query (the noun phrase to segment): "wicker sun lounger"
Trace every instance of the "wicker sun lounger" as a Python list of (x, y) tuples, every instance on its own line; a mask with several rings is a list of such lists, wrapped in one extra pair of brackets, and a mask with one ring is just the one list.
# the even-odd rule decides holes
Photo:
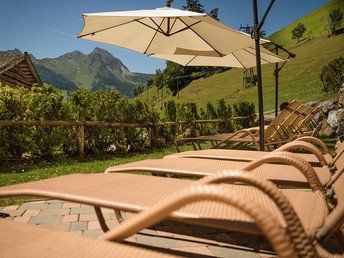
[[(181, 152), (178, 146), (179, 142), (191, 141), (196, 151), (196, 147), (195, 143), (197, 143), (199, 149), (201, 149), (201, 144), (200, 146), (199, 141), (209, 141), (218, 143), (230, 138), (236, 139), (240, 137), (239, 142), (243, 143), (238, 145), (237, 148), (240, 148), (248, 144), (254, 144), (259, 151), (258, 141), (259, 135), (259, 130), (256, 126), (255, 128), (244, 129), (234, 133), (223, 134), (208, 136), (190, 137), (192, 138), (177, 139), (175, 142), (175, 146), (178, 152)], [(267, 146), (271, 149), (270, 145), (272, 145), (271, 141), (275, 144), (281, 144), (286, 142), (290, 139), (280, 139), (283, 132), (281, 132), (280, 137), (273, 139), (269, 137), (276, 131), (279, 124), (283, 121), (300, 106), (301, 102), (298, 100), (293, 100), (287, 107), (283, 109), (277, 117), (273, 120), (271, 124), (265, 127), (265, 139)]]
[[(154, 224), (166, 218), (188, 223), (207, 226), (248, 233), (265, 235), (279, 256), (284, 257), (316, 257), (325, 254), (320, 252), (327, 252), (316, 242), (327, 243), (325, 238), (335, 233), (340, 241), (339, 227), (343, 224), (344, 216), (344, 176), (339, 177), (332, 186), (336, 201), (330, 209), (321, 189), (315, 186), (313, 192), (305, 191), (281, 190), (269, 182), (249, 174), (236, 171), (226, 171), (220, 174), (208, 177), (198, 181), (130, 174), (76, 174), (0, 188), (0, 197), (21, 196), (39, 196), (53, 198), (94, 205), (103, 229), (108, 230), (98, 207), (105, 207), (125, 211), (137, 212), (146, 211), (105, 234), (101, 239), (120, 241), (141, 229)], [(238, 182), (248, 185), (235, 185), (230, 183)], [(224, 181), (228, 184), (213, 185)]]
[[(292, 153), (286, 152), (280, 157), (280, 152), (271, 152), (260, 158), (263, 162), (253, 170), (250, 173), (272, 181), (279, 185), (300, 188), (310, 188), (310, 177), (315, 177), (321, 186), (328, 184), (337, 174), (342, 172), (344, 166), (343, 161), (344, 154), (340, 154), (342, 158), (336, 160), (336, 166), (338, 164), (337, 170), (333, 170), (328, 166), (324, 158), (322, 166), (316, 166), (312, 167), (309, 163), (305, 161), (305, 167), (294, 167), (289, 165), (296, 165), (290, 162), (289, 157)], [(106, 171), (107, 173), (130, 172), (140, 171), (161, 174), (186, 176), (197, 177), (203, 177), (208, 175), (215, 174), (223, 170), (240, 169), (246, 170), (246, 168), (251, 166), (252, 162), (234, 160), (202, 158), (171, 158), (169, 159), (150, 159), (109, 167)], [(296, 147), (305, 146), (314, 153), (318, 153), (318, 157), (322, 155), (320, 151), (313, 145), (309, 143), (297, 141), (293, 143)], [(301, 158), (293, 154), (293, 157), (300, 159)]]
[(15, 222), (4, 219), (0, 219), (0, 256), (4, 258), (7, 257), (31, 257), (35, 258), (40, 257), (58, 258), (65, 257), (93, 257), (145, 257), (149, 258), (154, 257), (158, 258), (163, 257), (176, 257), (165, 253), (164, 253), (122, 244), (105, 241), (101, 241), (84, 237), (81, 237), (74, 234), (46, 229), (38, 226)]
[[(311, 154), (305, 153), (293, 153), (296, 155), (303, 158), (314, 166), (327, 166), (331, 167), (335, 161), (339, 158), (344, 150), (344, 143), (341, 144), (339, 148), (335, 151), (335, 155), (333, 158), (324, 142), (319, 139), (315, 137), (307, 136), (303, 136), (274, 150), (275, 151), (289, 151), (295, 149), (303, 149), (308, 146), (301, 143), (301, 141), (311, 142), (317, 144), (322, 152), (318, 158), (315, 153)], [(221, 149), (206, 149), (208, 150), (187, 151), (171, 154), (164, 157), (165, 159), (172, 158), (201, 158), (225, 160), (242, 161), (249, 162), (254, 160), (260, 158), (264, 157), (268, 152), (253, 151), (245, 150)]]

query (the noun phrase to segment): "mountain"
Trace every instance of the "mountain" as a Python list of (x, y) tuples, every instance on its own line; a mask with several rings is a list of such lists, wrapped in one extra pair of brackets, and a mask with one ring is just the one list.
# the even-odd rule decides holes
[[(87, 55), (79, 51), (67, 53), (57, 58), (49, 58), (37, 59), (31, 55), (31, 58), (39, 75), (44, 83), (52, 85), (62, 91), (70, 93), (78, 89), (85, 89), (92, 92), (98, 90), (103, 91), (116, 89), (125, 97), (133, 97), (132, 90), (139, 85), (145, 85), (146, 81), (155, 75), (130, 72), (126, 66), (119, 59), (115, 58), (112, 54), (105, 50), (100, 48), (95, 48), (93, 52)], [(1, 52), (0, 53), (21, 53), (18, 49)]]

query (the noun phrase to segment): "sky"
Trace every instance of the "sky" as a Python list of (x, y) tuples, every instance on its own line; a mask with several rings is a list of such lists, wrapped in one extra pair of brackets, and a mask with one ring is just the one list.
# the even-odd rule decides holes
[[(123, 11), (147, 9), (153, 9), (166, 6), (166, 0), (57, 0), (13, 0), (9, 1), (2, 1), (0, 9), (0, 52), (17, 48), (21, 51), (33, 54), (37, 59), (48, 58), (55, 58), (72, 51), (78, 50), (88, 55), (97, 47), (105, 49), (125, 64), (130, 71), (144, 73), (155, 73), (156, 69), (163, 70), (166, 66), (164, 60), (151, 58), (127, 49), (87, 40), (78, 39), (77, 36), (83, 27), (82, 13), (90, 13), (116, 11)], [(262, 28), (268, 36), (330, 1), (331, 0), (276, 0)], [(218, 17), (223, 24), (235, 29), (239, 29), (240, 25), (244, 26), (253, 24), (252, 0), (199, 0), (207, 12), (215, 8), (220, 8)], [(260, 20), (270, 4), (270, 0), (258, 0), (258, 15)], [(170, 7), (181, 9), (186, 4), (186, 0), (175, 0)]]

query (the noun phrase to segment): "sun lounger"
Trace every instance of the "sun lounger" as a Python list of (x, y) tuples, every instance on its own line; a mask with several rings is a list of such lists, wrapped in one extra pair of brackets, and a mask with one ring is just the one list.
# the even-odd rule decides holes
[(79, 236), (71, 233), (55, 231), (43, 228), (38, 226), (15, 222), (4, 219), (0, 219), (0, 256), (4, 258), (7, 257), (31, 257), (35, 258), (40, 257), (58, 258), (65, 257), (93, 257), (145, 257), (149, 258), (154, 257), (158, 258), (163, 257), (177, 257), (164, 253), (150, 250), (118, 243), (97, 240)]
[[(53, 198), (94, 205), (97, 211), (99, 207), (103, 207), (135, 212), (147, 211), (124, 223), (117, 229), (113, 229), (104, 235), (101, 239), (119, 241), (143, 228), (150, 226), (166, 218), (188, 223), (220, 228), (248, 233), (265, 235), (279, 256), (296, 257), (290, 244), (294, 247), (297, 257), (307, 255), (315, 257), (316, 253), (330, 251), (322, 249), (317, 242), (326, 244), (326, 238), (334, 233), (341, 240), (338, 229), (344, 222), (344, 175), (338, 178), (332, 185), (335, 201), (331, 210), (324, 198), (321, 188), (314, 188), (314, 192), (306, 191), (281, 190), (269, 182), (245, 172), (225, 171), (225, 172), (197, 181), (130, 174), (77, 174), (16, 185), (0, 187), (0, 197), (21, 196), (37, 196)], [(247, 185), (229, 184), (229, 183), (243, 183)], [(213, 185), (225, 181), (227, 184)], [(293, 251), (286, 255), (287, 250)]]
[[(215, 135), (211, 136), (202, 136), (189, 138), (179, 139), (175, 140), (175, 145), (178, 152), (181, 152), (178, 146), (179, 142), (191, 141), (196, 151), (195, 141), (198, 145), (198, 148), (201, 149), (201, 144), (200, 146), (199, 141), (211, 141), (212, 143), (216, 142), (216, 143), (224, 141), (227, 139), (231, 139), (235, 140), (235, 139), (239, 138), (239, 144), (236, 148), (240, 148), (248, 144), (254, 144), (258, 151), (259, 149), (258, 141), (259, 135), (259, 129), (257, 127), (241, 130), (235, 133)], [(284, 120), (300, 106), (301, 102), (298, 100), (293, 100), (286, 108), (281, 111), (277, 117), (273, 120), (271, 124), (266, 127), (265, 132), (265, 140), (267, 145), (270, 150), (272, 143), (269, 142), (274, 142), (274, 144), (281, 144), (286, 142), (290, 139), (281, 139), (282, 133), (278, 138), (270, 139), (270, 136), (276, 131), (279, 124)]]
[[(244, 169), (252, 163), (241, 160), (234, 160), (203, 158), (198, 158), (150, 159), (109, 167), (106, 171), (107, 173), (134, 172), (138, 171), (159, 174), (176, 175), (194, 177), (202, 177), (220, 172), (224, 170), (239, 169)], [(266, 164), (262, 164), (250, 172), (255, 175), (272, 181), (279, 185), (300, 188), (309, 188), (310, 180), (309, 175), (314, 174), (320, 186), (324, 186), (330, 182), (343, 168), (344, 164), (339, 164), (338, 170), (334, 170), (328, 167), (325, 159), (321, 160), (325, 163), (319, 166), (312, 167), (307, 161), (305, 165), (309, 171), (306, 173), (306, 167), (297, 167), (286, 157), (292, 153), (285, 153), (281, 158), (277, 158), (280, 152), (271, 152), (259, 158), (265, 160)], [(321, 155), (320, 151), (313, 145), (309, 143), (297, 141), (293, 143), (296, 148), (305, 146), (314, 153), (318, 153), (317, 157)], [(344, 155), (342, 152), (341, 159), (337, 159), (335, 165), (342, 162)]]
[[(262, 152), (246, 150), (220, 149), (206, 149), (208, 150), (187, 151), (171, 154), (164, 157), (165, 159), (170, 158), (201, 158), (225, 160), (242, 161), (249, 162), (254, 160), (260, 158), (264, 157), (268, 152)], [(334, 157), (338, 158), (344, 150), (344, 142), (336, 151), (333, 158), (326, 145), (319, 139), (315, 137), (307, 136), (297, 138), (297, 139), (278, 148), (274, 151), (288, 151), (296, 149), (304, 149), (307, 145), (301, 146), (303, 145), (301, 141), (311, 142), (316, 144), (320, 147), (319, 151), (322, 151), (321, 157), (317, 157), (315, 153), (311, 154), (305, 153), (296, 153), (294, 154), (301, 157), (310, 163), (314, 166), (332, 166), (333, 161), (334, 163)]]

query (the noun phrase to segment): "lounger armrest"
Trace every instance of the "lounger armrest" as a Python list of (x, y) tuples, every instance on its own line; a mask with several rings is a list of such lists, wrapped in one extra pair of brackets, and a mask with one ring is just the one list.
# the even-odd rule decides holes
[(240, 169), (242, 170), (249, 171), (253, 170), (258, 167), (268, 163), (282, 163), (291, 165), (298, 169), (306, 178), (309, 184), (312, 191), (320, 191), (325, 193), (325, 189), (323, 188), (319, 178), (315, 172), (312, 166), (305, 160), (289, 152), (271, 152), (262, 158), (252, 161)]
[(303, 141), (314, 142), (318, 144), (323, 150), (325, 154), (329, 154), (329, 151), (327, 147), (324, 142), (317, 138), (312, 136), (304, 136), (297, 139), (299, 141)]
[(291, 238), (297, 243), (295, 248), (305, 251), (305, 246), (310, 246), (312, 245), (301, 223), (297, 214), (284, 194), (280, 191), (276, 185), (269, 181), (258, 177), (246, 172), (245, 170), (240, 171), (224, 171), (215, 175), (210, 176), (200, 179), (198, 182), (205, 185), (217, 183), (243, 183), (247, 185), (253, 186), (258, 189), (265, 193), (268, 197), (272, 199), (283, 215), (286, 222), (287, 226), (290, 231)]
[(313, 153), (317, 158), (318, 159), (321, 166), (327, 166), (329, 165), (321, 152), (317, 147), (310, 143), (303, 141), (299, 141), (297, 138), (297, 140), (290, 142), (282, 146), (275, 150), (273, 151), (276, 152), (283, 151), (287, 151), (295, 149), (304, 149), (309, 151)]
[(160, 221), (166, 218), (173, 212), (187, 205), (192, 203), (206, 200), (220, 202), (228, 204), (237, 208), (251, 217), (262, 232), (267, 238), (279, 256), (294, 257), (297, 253), (293, 246), (291, 239), (272, 214), (259, 206), (253, 201), (242, 195), (238, 195), (229, 190), (217, 185), (204, 185), (196, 184), (180, 192), (164, 202), (156, 205), (148, 210), (142, 212), (133, 218), (125, 221), (118, 227), (103, 235), (100, 239), (107, 240), (120, 241), (134, 234), (143, 229), (155, 224)]
[(246, 136), (250, 136), (252, 139), (258, 150), (258, 143), (255, 138), (255, 137), (259, 136), (259, 132), (253, 133), (248, 129), (243, 129), (234, 133), (226, 139), (213, 146), (212, 149), (214, 148), (214, 149), (218, 147), (224, 143), (228, 142), (226, 141), (231, 141), (232, 138), (239, 136), (238, 138), (245, 138)]

